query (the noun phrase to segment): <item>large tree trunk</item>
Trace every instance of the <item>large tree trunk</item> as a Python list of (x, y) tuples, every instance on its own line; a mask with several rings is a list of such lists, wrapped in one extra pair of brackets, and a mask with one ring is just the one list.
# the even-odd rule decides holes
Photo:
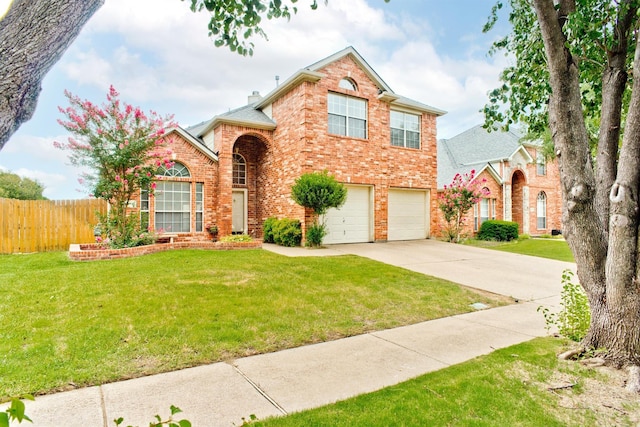
[[(586, 347), (606, 349), (606, 359), (617, 367), (640, 365), (640, 287), (638, 283), (638, 193), (640, 178), (638, 163), (640, 156), (640, 90), (634, 90), (626, 121), (623, 144), (619, 159), (617, 155), (617, 129), (620, 125), (620, 107), (614, 104), (622, 105), (622, 74), (626, 56), (610, 56), (610, 67), (603, 75), (603, 99), (601, 139), (604, 144), (599, 150), (595, 175), (590, 155), (588, 138), (582, 110), (578, 65), (566, 47), (562, 25), (575, 8), (575, 1), (563, 1), (557, 10), (553, 0), (533, 0), (547, 55), (552, 93), (549, 106), (550, 126), (558, 155), (563, 199), (563, 221), (564, 233), (576, 259), (579, 280), (588, 295), (591, 311), (591, 322), (588, 334), (583, 343)], [(634, 88), (640, 88), (640, 47), (636, 47), (634, 66)], [(621, 5), (620, 10), (633, 11), (617, 20), (630, 29), (637, 7), (624, 9)], [(617, 55), (625, 55), (626, 44), (622, 43)], [(640, 384), (635, 377), (627, 384)]]
[(59, 59), (67, 48), (75, 39), (84, 25), (105, 1), (103, 0), (14, 0), (7, 14), (0, 22), (0, 150), (20, 125), (31, 118), (34, 112), (44, 76)]

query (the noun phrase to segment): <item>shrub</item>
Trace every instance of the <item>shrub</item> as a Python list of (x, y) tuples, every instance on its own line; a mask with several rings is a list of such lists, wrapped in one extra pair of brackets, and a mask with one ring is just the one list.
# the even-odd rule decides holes
[(153, 231), (147, 230), (143, 230), (140, 225), (140, 221), (136, 215), (128, 215), (124, 217), (124, 220), (115, 216), (110, 212), (103, 214), (97, 214), (100, 222), (99, 227), (100, 236), (96, 237), (96, 241), (115, 249), (140, 246), (152, 244), (157, 240), (157, 234)]
[(322, 241), (326, 234), (326, 226), (323, 224), (318, 224), (316, 223), (309, 227), (306, 232), (306, 246), (317, 247), (321, 246)]
[(478, 240), (508, 241), (510, 241), (518, 238), (518, 224), (514, 222), (497, 220), (490, 220), (483, 222), (477, 236)]
[(301, 206), (313, 210), (313, 220), (312, 225), (307, 231), (307, 244), (311, 246), (320, 246), (323, 238), (326, 234), (326, 228), (324, 224), (320, 224), (318, 220), (319, 216), (323, 215), (331, 208), (338, 208), (346, 202), (347, 191), (346, 187), (335, 179), (336, 178), (325, 170), (324, 171), (304, 174), (297, 179), (291, 189), (291, 196), (294, 201)]
[(282, 246), (286, 246), (290, 247), (299, 246), (302, 238), (302, 234), (300, 221), (296, 219), (284, 218), (276, 221), (273, 227), (273, 235), (274, 243)]
[(565, 270), (562, 277), (561, 308), (560, 313), (550, 313), (548, 308), (539, 307), (538, 311), (543, 313), (548, 330), (553, 326), (557, 326), (560, 335), (576, 342), (580, 342), (585, 337), (589, 327), (590, 321), (590, 310), (587, 297), (582, 287), (578, 284), (572, 283), (573, 273), (571, 270)]
[(343, 205), (346, 199), (347, 191), (346, 187), (326, 171), (320, 172), (308, 173), (304, 174), (297, 179), (291, 189), (291, 198), (298, 204), (306, 208), (312, 209), (316, 216), (325, 214), (329, 208), (337, 208)]
[(269, 217), (264, 221), (263, 226), (263, 242), (266, 243), (274, 243), (274, 240), (273, 229), (278, 220), (276, 217)]

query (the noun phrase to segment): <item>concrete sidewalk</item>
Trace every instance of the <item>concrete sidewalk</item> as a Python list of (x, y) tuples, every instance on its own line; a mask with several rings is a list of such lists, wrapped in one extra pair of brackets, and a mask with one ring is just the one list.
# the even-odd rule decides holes
[(156, 413), (166, 418), (171, 404), (183, 409), (182, 417), (190, 420), (194, 426), (230, 426), (242, 424), (242, 419), (254, 414), (260, 419), (316, 407), (360, 394), (369, 392), (515, 344), (546, 335), (544, 319), (536, 310), (540, 305), (553, 306), (559, 302), (561, 272), (566, 268), (576, 269), (573, 264), (426, 240), (422, 241), (375, 244), (338, 245), (325, 249), (284, 248), (265, 245), (265, 249), (291, 256), (323, 256), (355, 254), (457, 282), (469, 286), (518, 298), (520, 302), (514, 305), (470, 313), (344, 339), (167, 373), (40, 397), (26, 405), (34, 427), (55, 426), (114, 426), (113, 419), (124, 416), (126, 425), (146, 426)]

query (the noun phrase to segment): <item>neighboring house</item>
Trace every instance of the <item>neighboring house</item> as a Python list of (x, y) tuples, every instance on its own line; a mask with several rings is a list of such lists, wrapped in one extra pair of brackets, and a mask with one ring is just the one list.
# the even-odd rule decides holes
[(178, 128), (170, 132), (175, 165), (158, 176), (156, 195), (151, 198), (144, 192), (139, 203), (143, 219), (156, 229), (179, 234), (180, 239), (205, 239), (207, 226), (217, 225), (220, 236), (241, 232), (261, 239), (263, 221), (271, 216), (300, 219), (304, 230), (310, 223), (312, 213), (295, 204), (290, 196), (290, 189), (296, 178), (307, 172), (327, 170), (348, 187), (346, 204), (340, 209), (333, 209), (324, 217), (329, 231), (323, 242), (336, 243), (421, 239), (429, 237), (437, 219), (431, 214), (437, 210), (437, 163), (436, 118), (446, 112), (396, 94), (351, 46), (295, 73), (263, 98), (256, 91), (249, 97), (248, 104), (186, 129)]
[(559, 174), (557, 161), (546, 162), (540, 151), (540, 145), (522, 141), (521, 136), (514, 132), (488, 131), (480, 126), (476, 126), (452, 138), (438, 141), (438, 187), (441, 191), (445, 185), (450, 184), (457, 173), (464, 174), (474, 169), (478, 180), (486, 179), (484, 186), (489, 189), (490, 195), (480, 201), (468, 215), (466, 231), (476, 233), (482, 222), (491, 219), (513, 221), (518, 223), (521, 234), (539, 235), (557, 233), (561, 228), (561, 198)]

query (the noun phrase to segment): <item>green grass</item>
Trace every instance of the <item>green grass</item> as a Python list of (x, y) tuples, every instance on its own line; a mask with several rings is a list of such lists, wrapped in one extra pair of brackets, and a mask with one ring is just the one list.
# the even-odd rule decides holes
[[(599, 378), (599, 373), (574, 362), (560, 361), (554, 356), (565, 348), (566, 342), (552, 338), (541, 338), (497, 351), (490, 354), (377, 391), (316, 409), (305, 411), (280, 418), (258, 420), (257, 426), (285, 427), (290, 426), (329, 426), (333, 427), (382, 426), (487, 426), (495, 427), (532, 426), (632, 425), (626, 416), (613, 410), (609, 414), (601, 415), (602, 402), (595, 402), (595, 410), (584, 406), (580, 403), (569, 404), (561, 401), (561, 396), (575, 397), (583, 392), (586, 381), (591, 378)], [(558, 374), (576, 383), (573, 388), (551, 392), (548, 388), (558, 384)], [(632, 395), (627, 400), (635, 402), (633, 410), (637, 411), (640, 406)]]
[(508, 303), (505, 298), (479, 294), (449, 282), (355, 256), (287, 258), (263, 250), (225, 251), (183, 250), (112, 261), (72, 262), (63, 252), (0, 256), (0, 397), (62, 390), (73, 386), (85, 386), (276, 350), (413, 323), (470, 311), (470, 303), (479, 302), (494, 306)]
[(573, 255), (566, 241), (557, 239), (526, 239), (509, 242), (501, 242), (485, 241), (474, 239), (469, 239), (464, 243), (473, 246), (509, 252), (546, 258), (569, 262), (575, 262)]

